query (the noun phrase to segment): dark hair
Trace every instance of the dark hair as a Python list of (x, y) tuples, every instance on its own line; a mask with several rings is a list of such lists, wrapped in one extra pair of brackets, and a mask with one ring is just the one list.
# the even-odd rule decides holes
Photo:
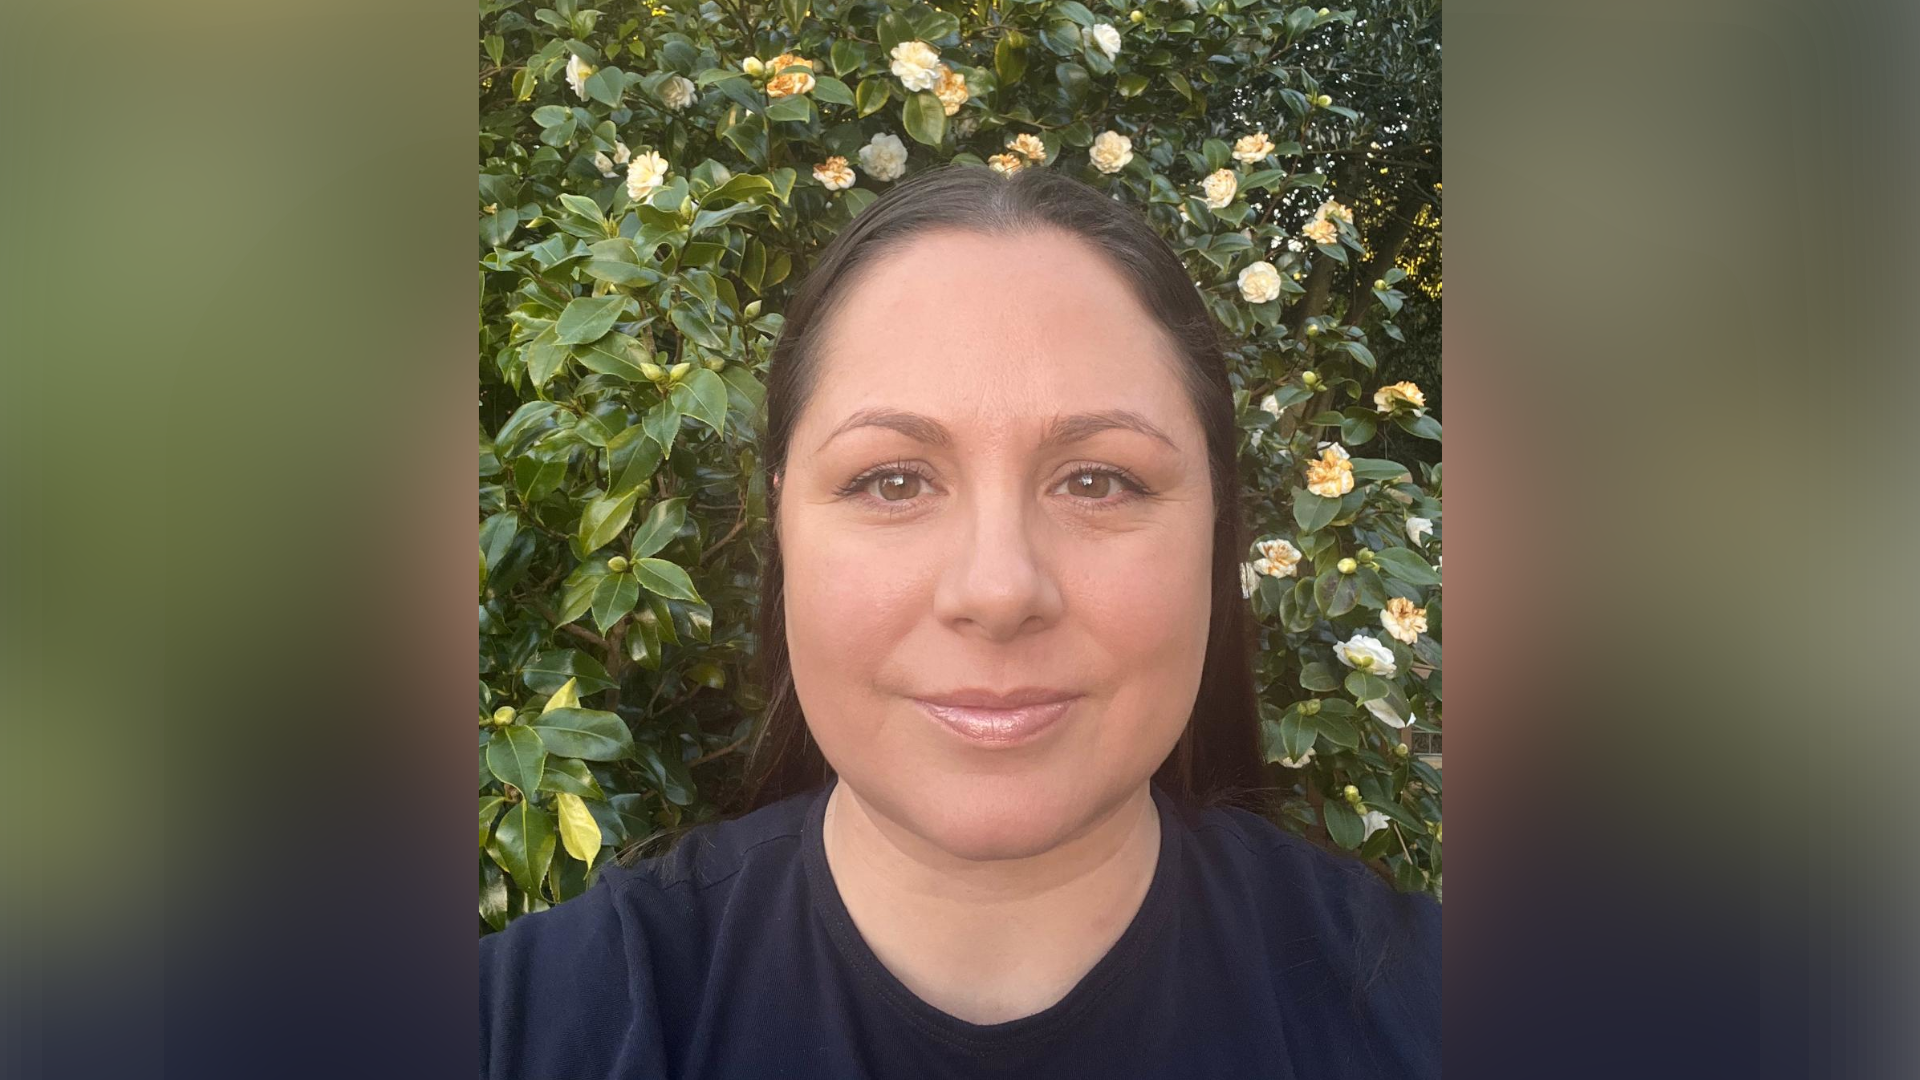
[[(1175, 346), (1181, 379), (1205, 435), (1215, 513), (1211, 579), (1212, 613), (1201, 681), (1188, 724), (1154, 778), (1185, 811), (1243, 798), (1263, 785), (1250, 616), (1239, 590), (1239, 565), (1247, 546), (1239, 497), (1235, 411), (1216, 324), (1178, 255), (1136, 210), (1057, 170), (1030, 167), (1008, 176), (980, 165), (952, 164), (917, 173), (862, 210), (823, 250), (787, 306), (768, 372), (760, 459), (767, 481), (769, 514), (777, 517), (779, 492), (773, 481), (784, 469), (795, 424), (817, 380), (820, 340), (834, 313), (868, 267), (920, 234), (944, 227), (997, 236), (1061, 232), (1080, 238), (1104, 253)], [(825, 783), (832, 771), (809, 733), (792, 679), (784, 619), (784, 579), (776, 529), (766, 544), (756, 632), (758, 682), (769, 704), (752, 737), (736, 811), (750, 811)]]

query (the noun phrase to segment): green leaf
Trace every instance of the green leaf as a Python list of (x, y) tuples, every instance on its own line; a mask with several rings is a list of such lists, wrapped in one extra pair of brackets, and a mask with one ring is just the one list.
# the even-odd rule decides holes
[(572, 299), (553, 327), (559, 342), (563, 344), (588, 344), (605, 335), (617, 320), (626, 303), (626, 297), (618, 294), (602, 297), (583, 297)]
[(497, 247), (505, 244), (511, 237), (520, 220), (517, 209), (509, 207), (501, 207), (491, 214), (483, 213), (479, 220), (481, 241), (492, 247)]
[(946, 129), (946, 118), (943, 105), (933, 91), (919, 91), (908, 98), (902, 109), (902, 122), (909, 135), (916, 141), (929, 146), (939, 146), (943, 139)]
[(679, 403), (670, 395), (657, 402), (645, 415), (641, 425), (648, 436), (659, 445), (663, 457), (669, 457), (681, 427), (681, 415)]
[(1395, 423), (1409, 433), (1421, 438), (1437, 441), (1441, 441), (1442, 433), (1441, 424), (1430, 416), (1423, 414), (1417, 416), (1403, 413), (1393, 417)]
[(1019, 82), (1027, 68), (1026, 51), (1028, 40), (1025, 35), (1016, 30), (1009, 28), (996, 45), (994, 55), (994, 65), (1001, 87), (1010, 87)]
[(624, 720), (614, 713), (580, 708), (548, 709), (530, 723), (530, 727), (538, 733), (549, 752), (556, 755), (596, 761), (613, 761), (629, 757), (633, 751), (633, 740)]
[(897, 11), (890, 11), (881, 17), (877, 26), (878, 41), (882, 53), (890, 55), (895, 46), (908, 41), (915, 40), (915, 32), (911, 23), (903, 14)]
[(489, 517), (479, 528), (479, 544), (484, 565), (489, 573), (495, 572), (511, 549), (520, 524), (519, 514), (512, 511), (503, 511)]
[(584, 762), (572, 758), (550, 757), (540, 783), (540, 790), (550, 792), (566, 792), (588, 799), (601, 800), (605, 795), (593, 775)]
[(612, 107), (618, 107), (627, 83), (627, 74), (616, 67), (602, 67), (588, 77), (584, 86), (585, 92), (589, 98)]
[(1293, 488), (1292, 492), (1294, 518), (1304, 533), (1312, 533), (1324, 527), (1333, 520), (1340, 506), (1340, 500), (1325, 498), (1315, 495), (1303, 488)]
[(1360, 481), (1385, 480), (1390, 481), (1411, 475), (1407, 467), (1391, 460), (1355, 457), (1351, 459), (1355, 480)]
[(508, 808), (496, 827), (487, 852), (527, 894), (537, 896), (553, 855), (556, 841), (554, 823), (548, 813), (524, 798)]
[(561, 792), (554, 795), (554, 803), (558, 813), (560, 838), (567, 852), (581, 862), (591, 864), (599, 852), (602, 842), (602, 834), (599, 826), (578, 795)]
[(562, 105), (550, 104), (536, 108), (532, 114), (532, 120), (542, 128), (552, 127), (570, 119), (572, 115), (570, 109)]
[(890, 96), (890, 85), (884, 78), (876, 76), (861, 81), (856, 88), (856, 109), (858, 116), (865, 117), (884, 107)]
[(633, 574), (648, 591), (662, 597), (699, 602), (701, 600), (685, 570), (670, 561), (653, 558), (641, 558), (633, 563)]
[(645, 382), (644, 376), (631, 356), (629, 347), (638, 344), (631, 336), (617, 333), (609, 333), (591, 345), (584, 348), (577, 348), (573, 354), (584, 367), (597, 373), (616, 377), (628, 382)]
[(1330, 693), (1339, 688), (1339, 682), (1326, 663), (1314, 660), (1303, 667), (1300, 677), (1300, 685), (1306, 689), (1323, 693)]
[(1391, 690), (1391, 685), (1385, 680), (1369, 673), (1356, 670), (1348, 673), (1345, 682), (1346, 690), (1360, 703), (1386, 697)]
[(617, 434), (608, 444), (608, 475), (614, 478), (609, 490), (614, 494), (621, 494), (638, 488), (649, 480), (662, 461), (662, 448), (658, 442), (649, 437), (643, 425), (634, 425)]
[(717, 434), (723, 434), (727, 412), (727, 386), (717, 373), (699, 367), (686, 376), (684, 380), (673, 392), (676, 397), (685, 397), (680, 403), (681, 412), (708, 426)]
[(852, 90), (841, 80), (832, 76), (816, 75), (812, 96), (821, 101), (844, 105), (855, 105), (855, 100)]
[(1278, 723), (1278, 735), (1284, 757), (1298, 761), (1314, 744), (1317, 732), (1315, 727), (1308, 723), (1299, 708), (1296, 706), (1287, 710)]
[(569, 679), (576, 680), (579, 692), (589, 694), (612, 688), (615, 684), (599, 661), (577, 650), (565, 649), (537, 654), (522, 667), (522, 682), (535, 693), (550, 694), (557, 692)]
[(721, 351), (726, 349), (726, 339), (717, 332), (700, 306), (691, 303), (675, 304), (669, 313), (669, 319), (675, 328), (699, 345), (712, 350)]
[(793, 94), (773, 100), (764, 111), (768, 121), (805, 122), (812, 117), (812, 108), (809, 98), (803, 94)]
[(1421, 557), (1409, 549), (1400, 547), (1390, 547), (1375, 553), (1375, 560), (1384, 571), (1393, 577), (1413, 585), (1428, 586), (1441, 584), (1441, 578)]
[(631, 573), (612, 573), (601, 579), (594, 591), (591, 601), (591, 608), (595, 623), (604, 635), (618, 620), (632, 611), (639, 598), (640, 591), (638, 583)]
[(1344, 349), (1371, 371), (1377, 369), (1377, 361), (1374, 355), (1366, 345), (1356, 341), (1348, 341), (1344, 343)]
[(618, 495), (604, 495), (590, 500), (583, 511), (579, 531), (584, 551), (595, 551), (612, 541), (629, 522), (639, 492), (637, 488)]
[(590, 198), (576, 194), (564, 193), (557, 198), (568, 213), (578, 217), (594, 225), (605, 225), (606, 219), (598, 204)]
[(650, 745), (643, 745), (636, 749), (636, 758), (650, 785), (672, 804), (679, 806), (691, 805), (696, 793), (695, 787), (684, 762), (677, 757), (665, 757)]
[[(835, 42), (830, 51), (830, 62), (836, 75), (844, 75), (860, 66), (865, 61), (866, 49), (864, 45), (849, 38), (843, 37)], [(816, 84), (820, 79), (816, 75)]]
[(645, 558), (653, 555), (667, 545), (684, 525), (687, 497), (676, 497), (655, 503), (650, 509), (644, 521), (636, 528), (631, 541), (630, 556), (635, 559)]
[(1340, 423), (1341, 441), (1350, 446), (1364, 445), (1376, 435), (1376, 423), (1373, 417), (1356, 411), (1356, 415), (1349, 415)]
[(558, 340), (555, 328), (550, 326), (529, 342), (525, 350), (525, 357), (528, 376), (536, 388), (541, 388), (555, 375), (568, 356), (568, 348)]
[(495, 731), (489, 742), (487, 754), (489, 768), (497, 779), (526, 793), (537, 791), (546, 761), (546, 751), (539, 737), (525, 726), (516, 724)]
[(1328, 834), (1340, 846), (1351, 850), (1358, 848), (1365, 838), (1366, 833), (1364, 821), (1342, 800), (1330, 796), (1323, 804), (1322, 811)]

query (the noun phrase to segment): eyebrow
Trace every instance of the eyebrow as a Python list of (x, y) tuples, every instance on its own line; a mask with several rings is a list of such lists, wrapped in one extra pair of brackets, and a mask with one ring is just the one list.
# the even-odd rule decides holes
[[(1106, 430), (1131, 430), (1161, 441), (1178, 452), (1178, 446), (1158, 427), (1137, 412), (1125, 408), (1056, 416), (1049, 424), (1040, 444), (1043, 450), (1083, 441)], [(953, 441), (950, 432), (936, 420), (921, 414), (882, 407), (874, 407), (855, 412), (821, 443), (816, 452), (844, 432), (862, 427), (879, 427), (893, 430), (924, 444), (946, 447)]]

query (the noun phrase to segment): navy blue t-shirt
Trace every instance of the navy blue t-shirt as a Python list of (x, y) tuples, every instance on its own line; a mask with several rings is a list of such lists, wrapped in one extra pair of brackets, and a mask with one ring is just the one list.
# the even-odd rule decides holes
[(963, 1021), (920, 1000), (883, 966), (858, 933), (832, 880), (821, 838), (830, 783), (734, 819), (700, 826), (667, 853), (628, 868), (609, 863), (589, 891), (480, 940), (480, 1076), (520, 1080), (752, 1077), (910, 1078), (1178, 1076), (1317, 1080), (1440, 1076), (1440, 907), (1430, 897), (1401, 894), (1355, 862), (1329, 854), (1248, 811), (1215, 807), (1186, 819), (1157, 783), (1152, 789), (1162, 822), (1160, 856), (1142, 907), (1114, 945), (1062, 1000), (1036, 1014), (986, 1026)]

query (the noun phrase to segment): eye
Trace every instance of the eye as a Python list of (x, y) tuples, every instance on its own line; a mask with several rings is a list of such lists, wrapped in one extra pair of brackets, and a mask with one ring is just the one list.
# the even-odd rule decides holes
[(894, 463), (875, 467), (857, 476), (839, 489), (838, 494), (847, 498), (865, 493), (869, 500), (891, 504), (907, 504), (924, 492), (928, 479), (917, 469), (906, 463)]
[(1092, 508), (1120, 505), (1151, 493), (1144, 485), (1123, 470), (1109, 466), (1086, 465), (1076, 467), (1062, 482), (1062, 488), (1078, 502)]

